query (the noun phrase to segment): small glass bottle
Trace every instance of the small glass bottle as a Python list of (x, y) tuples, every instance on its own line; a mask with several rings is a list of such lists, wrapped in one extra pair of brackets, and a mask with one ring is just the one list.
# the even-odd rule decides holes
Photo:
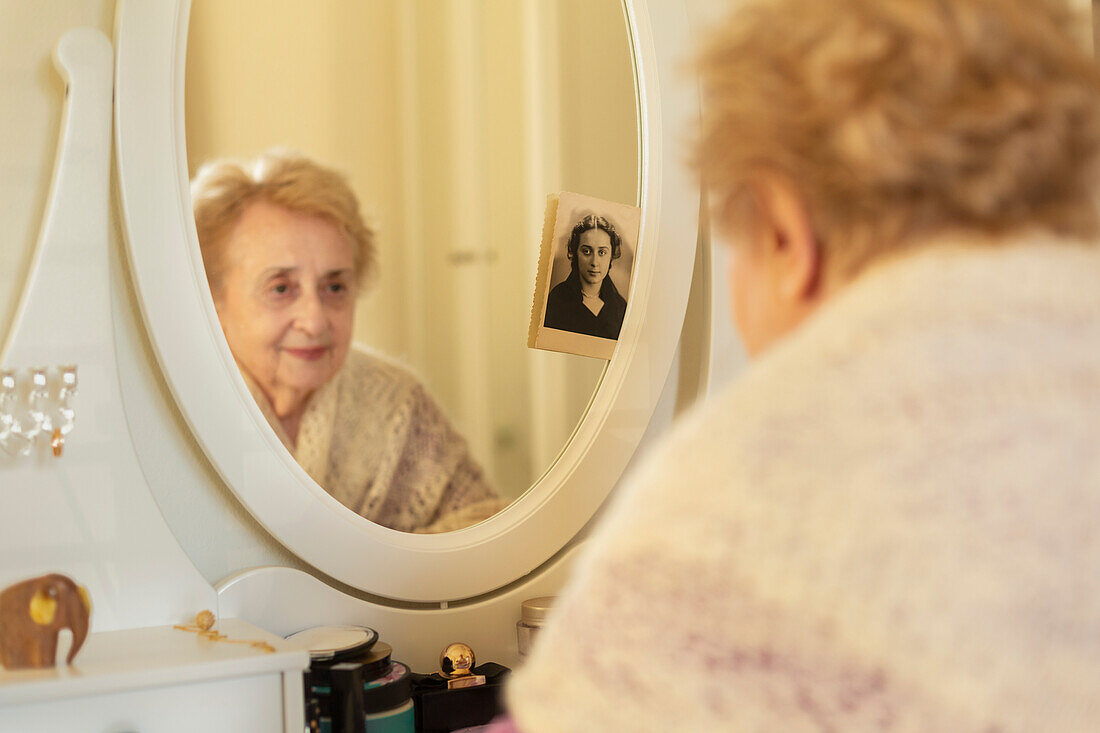
[(554, 595), (529, 599), (523, 602), (521, 608), (521, 619), (517, 624), (517, 637), (519, 654), (522, 660), (526, 658), (534, 646), (539, 630), (544, 625), (555, 600)]

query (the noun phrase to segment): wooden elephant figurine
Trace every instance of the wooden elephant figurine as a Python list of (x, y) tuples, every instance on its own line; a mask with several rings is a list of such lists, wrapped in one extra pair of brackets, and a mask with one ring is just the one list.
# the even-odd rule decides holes
[(0, 664), (10, 670), (28, 668), (49, 668), (55, 665), (58, 633), (61, 628), (69, 628), (73, 635), (72, 645), (65, 662), (70, 665), (87, 637), (91, 609), (87, 591), (65, 575), (51, 574), (20, 582), (0, 592)]

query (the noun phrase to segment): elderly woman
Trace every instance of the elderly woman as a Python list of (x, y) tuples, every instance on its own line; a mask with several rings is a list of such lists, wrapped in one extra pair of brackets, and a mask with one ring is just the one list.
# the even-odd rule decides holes
[(203, 166), (191, 185), (199, 241), (219, 320), (243, 376), (270, 425), (307, 473), (344, 505), (371, 521), (402, 531), (436, 532), (456, 529), (486, 518), (501, 506), (466, 445), (419, 382), (392, 361), (351, 344), (356, 299), (375, 267), (374, 235), (361, 218), (357, 199), (342, 176), (305, 158), (282, 152), (270, 152), (251, 162), (217, 161)]
[(610, 222), (604, 217), (593, 214), (582, 218), (573, 227), (567, 245), (567, 254), (571, 267), (569, 276), (551, 290), (548, 296), (544, 326), (608, 339), (618, 339), (627, 305), (609, 276), (612, 263), (622, 255), (621, 237)]
[(754, 361), (735, 383), (684, 422), (616, 499), (509, 695), (514, 725), (522, 731), (1100, 731), (1100, 259), (1096, 177), (1100, 146), (1100, 73), (1078, 44), (1089, 26), (1056, 0), (744, 0), (701, 55), (706, 114), (696, 156), (714, 192), (715, 217), (728, 236), (733, 318)]

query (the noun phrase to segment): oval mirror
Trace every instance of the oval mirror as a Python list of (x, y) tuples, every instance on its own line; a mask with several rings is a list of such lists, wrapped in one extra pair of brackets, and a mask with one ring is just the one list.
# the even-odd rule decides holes
[[(546, 194), (566, 190), (637, 206), (639, 174), (638, 124), (632, 49), (620, 0), (505, 3), (411, 0), (232, 3), (215, 0), (192, 0), (186, 58), (186, 139), (189, 176), (214, 159), (250, 159), (273, 147), (298, 151), (345, 174), (376, 234), (377, 270), (358, 301), (352, 334), (359, 383), (409, 378), (425, 388), (376, 399), (371, 388), (318, 388), (302, 400), (290, 396), (275, 416), (274, 382), (249, 371), (251, 353), (259, 350), (234, 322), (288, 312), (281, 299), (274, 305), (217, 308), (232, 349), (263, 409), (290, 452), (325, 489), (352, 510), (389, 527), (419, 531), (451, 530), (473, 522), (521, 496), (558, 456), (590, 402), (606, 361), (526, 347)], [(260, 291), (249, 274), (220, 280), (229, 290)], [(298, 344), (325, 334), (298, 335), (292, 325), (270, 337)], [(282, 279), (270, 279), (265, 259), (254, 268), (267, 287), (288, 288)], [(417, 457), (386, 473), (393, 454)], [(352, 364), (328, 379), (350, 381)], [(265, 254), (274, 267), (291, 255)], [(219, 247), (242, 249), (228, 234)], [(228, 293), (218, 302), (239, 303), (239, 293)], [(438, 473), (444, 488), (431, 495)], [(434, 451), (412, 442), (442, 444)], [(465, 454), (453, 468), (452, 452)]]
[[(359, 195), (378, 218), (382, 254), (392, 262), (361, 309), (364, 339), (418, 370), (440, 402), (452, 399), (451, 420), (492, 422), (493, 409), (506, 416), (513, 384), (527, 383), (531, 410), (557, 410), (558, 418), (525, 417), (532, 433), (529, 462), (516, 460), (515, 483), (496, 480), (517, 498), (485, 522), (437, 535), (400, 532), (366, 520), (345, 507), (309, 476), (281, 443), (249, 391), (221, 329), (199, 248), (189, 192), (188, 145), (199, 145), (200, 133), (187, 137), (184, 111), (190, 2), (119, 0), (116, 16), (116, 161), (125, 240), (141, 308), (159, 365), (196, 440), (234, 495), (269, 533), (297, 556), (331, 578), (376, 596), (407, 601), (439, 602), (476, 597), (524, 577), (574, 539), (612, 491), (649, 424), (673, 362), (686, 308), (698, 235), (699, 185), (683, 171), (680, 144), (698, 110), (698, 91), (682, 72), (689, 41), (685, 7), (679, 0), (603, 0), (602, 14), (620, 18), (616, 28), (553, 27), (559, 12), (588, 12), (585, 2), (460, 3), (436, 4), (339, 4), (361, 24), (389, 7), (397, 35), (378, 41), (392, 48), (369, 51), (397, 64), (397, 79), (367, 68), (354, 87), (338, 91), (360, 98), (350, 116), (363, 133), (308, 153), (352, 175)], [(609, 362), (582, 362), (575, 356), (523, 353), (529, 366), (467, 398), (457, 374), (486, 364), (492, 348), (531, 313), (528, 299), (520, 314), (494, 314), (490, 292), (456, 300), (462, 284), (419, 281), (405, 277), (432, 256), (435, 270), (474, 273), (485, 284), (513, 258), (505, 286), (530, 293), (538, 230), (547, 195), (565, 189), (640, 204), (641, 216), (629, 299), (616, 348)], [(460, 105), (446, 125), (426, 101), (463, 92), (488, 101), (496, 90), (475, 90), (486, 81), (455, 80), (456, 70), (428, 65), (448, 49), (417, 47), (411, 37), (439, 38), (413, 24), (429, 8), (451, 20), (427, 19), (433, 28), (455, 25), (454, 58), (470, 72), (490, 64), (514, 67), (512, 106), (501, 95), (498, 112), (520, 118), (512, 127), (476, 116), (472, 105)], [(450, 352), (390, 326), (378, 308), (411, 303), (413, 287), (436, 308), (474, 308), (457, 314), (421, 310), (423, 320), (440, 319)], [(596, 55), (614, 67), (624, 44), (629, 50), (634, 93), (626, 109), (604, 110), (600, 81), (586, 71)], [(601, 114), (637, 122), (614, 147), (631, 160), (608, 159), (608, 168), (583, 166), (587, 158), (603, 160), (605, 140), (581, 134)], [(305, 148), (318, 143), (302, 138), (228, 142), (208, 155), (245, 155), (274, 142)], [(494, 42), (507, 48), (482, 48), (489, 7), (517, 18)], [(373, 137), (399, 122), (413, 120), (399, 150), (376, 150)], [(315, 34), (282, 55), (326, 59), (328, 39)], [(366, 31), (335, 28), (331, 43), (354, 46)], [(491, 428), (474, 439), (489, 444), (477, 458), (489, 464), (495, 437)], [(402, 96), (402, 73), (429, 86)], [(525, 168), (521, 192), (511, 191), (509, 168)], [(585, 363), (551, 379), (546, 364)], [(466, 313), (475, 324), (468, 339), (453, 326)], [(468, 168), (474, 169), (480, 189), (460, 191)], [(423, 200), (436, 194), (429, 177), (448, 195), (428, 209)], [(465, 412), (462, 403), (500, 405), (485, 413)], [(401, 187), (370, 169), (385, 162)], [(389, 94), (397, 95), (369, 105), (362, 94)], [(316, 84), (334, 83), (340, 69), (331, 69)], [(308, 116), (306, 111), (278, 109), (272, 115)], [(399, 64), (398, 48), (420, 66)], [(324, 124), (343, 129), (331, 110)], [(418, 354), (444, 363), (415, 363)], [(255, 34), (239, 30), (240, 44)], [(432, 169), (430, 158), (446, 158)], [(432, 250), (428, 238), (444, 242)]]

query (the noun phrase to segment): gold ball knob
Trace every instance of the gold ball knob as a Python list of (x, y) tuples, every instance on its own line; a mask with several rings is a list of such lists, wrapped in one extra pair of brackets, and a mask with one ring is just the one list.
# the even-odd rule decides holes
[(476, 665), (475, 655), (471, 647), (464, 643), (456, 642), (450, 644), (444, 648), (440, 656), (440, 669), (443, 676), (449, 678), (457, 677), (471, 674), (473, 669)]
[(195, 616), (195, 625), (198, 626), (201, 630), (206, 631), (212, 628), (215, 622), (215, 616), (210, 610), (203, 610)]

